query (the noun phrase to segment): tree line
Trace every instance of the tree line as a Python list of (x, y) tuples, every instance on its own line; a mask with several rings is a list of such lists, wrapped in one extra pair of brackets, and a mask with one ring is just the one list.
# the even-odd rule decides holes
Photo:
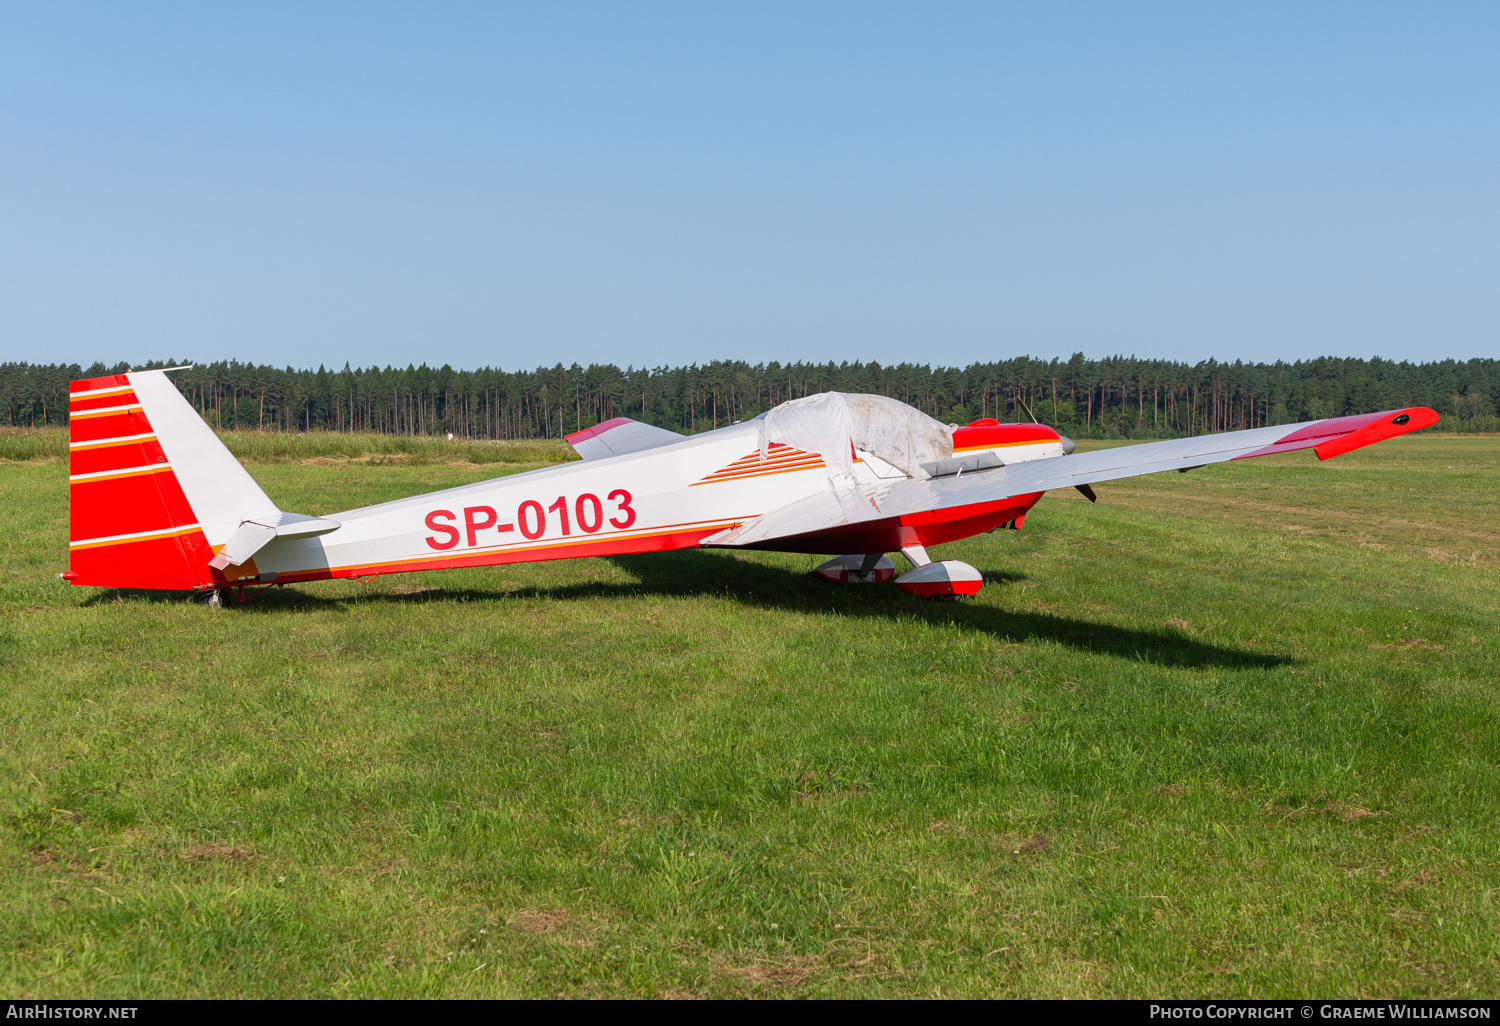
[[(596, 363), (516, 371), (419, 366), (306, 370), (228, 361), (194, 365), (169, 376), (210, 425), (223, 430), (366, 432), (493, 439), (550, 438), (620, 415), (689, 434), (753, 417), (785, 400), (823, 391), (878, 393), (900, 399), (945, 422), (961, 424), (984, 416), (1010, 421), (1036, 418), (1076, 437), (1176, 437), (1419, 405), (1434, 407), (1443, 417), (1438, 430), (1500, 431), (1500, 360), (1484, 359), (1415, 363), (1343, 358), (1268, 363), (1180, 362), (1120, 357), (1090, 360), (1077, 353), (1068, 360), (1023, 357), (956, 368), (904, 363), (757, 363), (728, 360), (678, 367), (638, 368)], [(0, 363), (0, 400), (9, 426), (66, 425), (69, 381), (131, 370), (131, 365)], [(132, 365), (135, 370), (175, 366), (172, 360)]]

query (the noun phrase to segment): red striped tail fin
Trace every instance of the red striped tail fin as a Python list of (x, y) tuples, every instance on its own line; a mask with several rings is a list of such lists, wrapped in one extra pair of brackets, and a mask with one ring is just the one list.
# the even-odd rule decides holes
[[(70, 570), (66, 576), (74, 585), (187, 590), (230, 583), (208, 564), (242, 520), (275, 512), (276, 508), (161, 371), (145, 371), (71, 382), (70, 392)], [(233, 569), (237, 577), (254, 567)]]

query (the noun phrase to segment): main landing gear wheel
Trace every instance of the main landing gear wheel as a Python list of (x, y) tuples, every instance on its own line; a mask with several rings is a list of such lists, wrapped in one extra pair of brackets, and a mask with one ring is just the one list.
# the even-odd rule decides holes
[(914, 547), (902, 551), (916, 568), (896, 578), (894, 564), (884, 554), (842, 555), (817, 566), (813, 573), (824, 581), (840, 585), (861, 584), (879, 584), (894, 580), (898, 587), (910, 594), (939, 601), (952, 601), (958, 598), (977, 594), (984, 582), (981, 573), (969, 564), (956, 560), (930, 561), (923, 548)]
[(944, 560), (925, 564), (897, 578), (895, 582), (901, 589), (916, 596), (948, 601), (954, 600), (961, 596), (974, 596), (980, 589), (984, 580), (979, 571), (967, 563), (955, 560)]

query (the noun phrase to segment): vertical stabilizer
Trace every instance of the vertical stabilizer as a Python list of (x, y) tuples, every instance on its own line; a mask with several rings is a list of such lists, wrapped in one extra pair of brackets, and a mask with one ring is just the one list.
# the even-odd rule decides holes
[(70, 385), (70, 579), (74, 584), (112, 587), (190, 589), (225, 583), (207, 564), (244, 519), (277, 513), (277, 508), (159, 369), (78, 381)]

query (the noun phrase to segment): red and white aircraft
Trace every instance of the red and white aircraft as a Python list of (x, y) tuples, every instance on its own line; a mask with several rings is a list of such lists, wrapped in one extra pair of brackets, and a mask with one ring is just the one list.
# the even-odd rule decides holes
[(1421, 407), (1076, 453), (1072, 443), (1047, 426), (979, 420), (963, 427), (945, 425), (898, 401), (879, 396), (825, 393), (786, 403), (751, 421), (688, 437), (620, 417), (567, 436), (582, 460), (317, 518), (278, 509), (160, 369), (72, 382), (70, 400), (70, 569), (61, 576), (77, 585), (204, 592), (213, 605), (260, 585), (554, 559), (650, 552), (704, 546), (841, 555), (817, 568), (819, 576), (838, 583), (885, 582), (896, 575), (888, 553), (901, 552), (914, 568), (894, 580), (907, 592), (934, 597), (973, 595), (982, 583), (978, 570), (957, 560), (931, 561), (925, 548), (1003, 527), (1017, 527), (1046, 490), (1073, 487), (1093, 498), (1089, 484), (1310, 447), (1322, 459), (1436, 423), (1437, 413)]

